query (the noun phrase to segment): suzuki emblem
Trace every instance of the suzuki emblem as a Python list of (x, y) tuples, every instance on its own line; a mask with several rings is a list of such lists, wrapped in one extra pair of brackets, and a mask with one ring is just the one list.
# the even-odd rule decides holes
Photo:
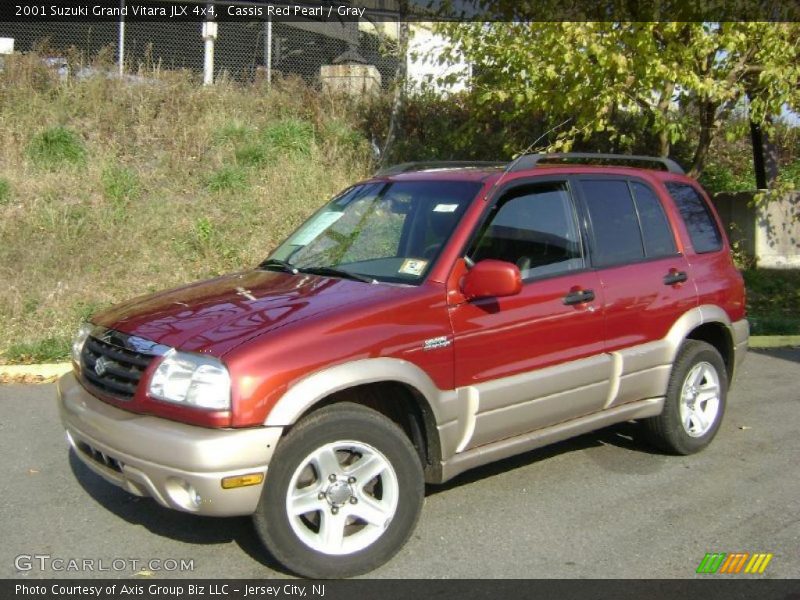
[(102, 376), (106, 373), (107, 367), (107, 362), (108, 362), (106, 358), (101, 356), (102, 357), (98, 358), (94, 366), (94, 370), (98, 376)]

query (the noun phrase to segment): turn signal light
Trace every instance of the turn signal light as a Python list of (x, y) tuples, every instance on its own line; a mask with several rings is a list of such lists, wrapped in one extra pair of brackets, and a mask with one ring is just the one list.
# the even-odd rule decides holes
[(223, 489), (230, 489), (260, 484), (264, 479), (264, 475), (261, 473), (250, 473), (245, 475), (226, 477), (221, 480), (221, 485)]

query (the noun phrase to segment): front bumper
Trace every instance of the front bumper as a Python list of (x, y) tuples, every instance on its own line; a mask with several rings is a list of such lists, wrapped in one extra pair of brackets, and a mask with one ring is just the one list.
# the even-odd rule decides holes
[(70, 444), (79, 458), (92, 470), (110, 482), (136, 495), (152, 497), (163, 506), (197, 514), (213, 516), (249, 515), (255, 512), (264, 484), (228, 489), (222, 489), (221, 480), (226, 477), (255, 473), (266, 475), (267, 467), (282, 432), (282, 427), (258, 427), (238, 430), (226, 429), (211, 429), (179, 423), (156, 417), (127, 412), (106, 404), (93, 396), (69, 372), (58, 381), (58, 401), (61, 418)]

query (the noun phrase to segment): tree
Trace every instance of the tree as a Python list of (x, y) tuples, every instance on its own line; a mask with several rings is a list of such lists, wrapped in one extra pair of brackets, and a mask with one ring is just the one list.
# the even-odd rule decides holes
[(713, 23), (685, 22), (494, 22), (490, 23), (442, 23), (439, 30), (449, 39), (449, 46), (439, 60), (452, 62), (455, 57), (464, 58), (473, 65), (473, 82), (483, 103), (511, 105), (511, 111), (538, 109), (550, 114), (555, 122), (571, 117), (571, 125), (559, 132), (551, 149), (568, 150), (576, 140), (602, 131), (617, 143), (627, 144), (642, 132), (620, 130), (616, 125), (620, 112), (643, 117), (647, 132), (658, 139), (657, 154), (667, 156), (675, 143), (690, 140), (694, 146), (689, 175), (700, 175), (715, 135), (734, 110), (745, 106), (745, 97), (752, 121), (765, 129), (787, 104), (792, 109), (800, 108), (800, 23), (739, 22)]

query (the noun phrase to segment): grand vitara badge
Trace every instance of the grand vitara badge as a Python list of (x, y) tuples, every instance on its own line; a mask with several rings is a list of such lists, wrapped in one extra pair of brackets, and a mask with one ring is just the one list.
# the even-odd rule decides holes
[(107, 370), (107, 359), (104, 357), (99, 357), (95, 363), (94, 368), (95, 373), (99, 376), (103, 376)]

